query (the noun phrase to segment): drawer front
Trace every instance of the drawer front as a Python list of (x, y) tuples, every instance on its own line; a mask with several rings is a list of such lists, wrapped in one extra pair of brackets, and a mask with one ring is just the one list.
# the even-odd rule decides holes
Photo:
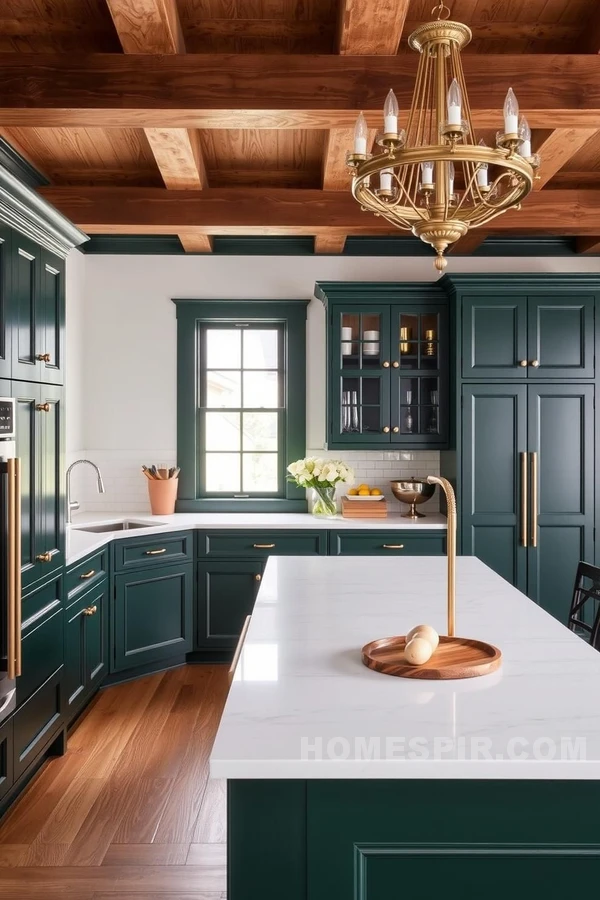
[(446, 547), (446, 539), (445, 532), (438, 532), (417, 534), (398, 531), (386, 532), (374, 531), (361, 532), (357, 531), (331, 532), (330, 539), (330, 555), (390, 555), (394, 556), (441, 555), (445, 553)]
[(224, 530), (198, 533), (198, 555), (202, 558), (210, 557), (229, 558), (264, 558), (270, 555), (325, 555), (327, 551), (327, 531), (273, 531), (269, 532), (247, 531), (232, 531)]
[(166, 563), (193, 561), (193, 532), (176, 532), (163, 535), (125, 540), (118, 540), (114, 542), (114, 563), (116, 572), (162, 565)]
[(64, 664), (64, 610), (58, 604), (46, 613), (24, 623), (21, 640), (22, 658), (22, 674), (17, 679), (17, 705), (21, 705), (54, 673)]
[(24, 596), (22, 600), (22, 624), (25, 631), (28, 622), (32, 622), (41, 614), (45, 615), (49, 614), (52, 609), (62, 604), (63, 599), (64, 583), (61, 576), (52, 580), (43, 586), (31, 591)]
[(14, 781), (13, 739), (13, 719), (11, 718), (4, 723), (0, 728), (0, 802), (10, 789)]
[(59, 670), (42, 685), (16, 713), (13, 719), (14, 727), (14, 779), (18, 779), (63, 725), (62, 706), (62, 670)]
[(66, 584), (67, 600), (71, 602), (82, 593), (106, 578), (108, 574), (108, 547), (105, 548), (68, 568), (66, 575)]

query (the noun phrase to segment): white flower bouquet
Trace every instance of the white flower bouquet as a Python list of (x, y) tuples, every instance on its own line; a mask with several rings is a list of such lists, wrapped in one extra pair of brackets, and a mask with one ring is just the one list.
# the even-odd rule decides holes
[(291, 463), (287, 468), (289, 480), (300, 486), (314, 491), (314, 500), (312, 510), (313, 515), (322, 516), (336, 516), (335, 486), (339, 483), (353, 484), (354, 480), (354, 474), (353, 469), (340, 460), (325, 459), (310, 457)]

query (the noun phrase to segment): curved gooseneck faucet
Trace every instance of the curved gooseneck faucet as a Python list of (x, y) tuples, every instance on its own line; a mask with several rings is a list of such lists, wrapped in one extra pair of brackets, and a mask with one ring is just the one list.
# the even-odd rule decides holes
[(97, 483), (98, 493), (105, 493), (105, 489), (101, 473), (99, 467), (94, 463), (87, 459), (80, 459), (73, 462), (68, 468), (66, 474), (67, 510), (67, 524), (71, 524), (72, 520), (72, 512), (78, 510), (80, 505), (78, 501), (71, 500), (71, 474), (73, 469), (77, 466), (83, 464), (89, 465), (95, 470), (97, 477)]

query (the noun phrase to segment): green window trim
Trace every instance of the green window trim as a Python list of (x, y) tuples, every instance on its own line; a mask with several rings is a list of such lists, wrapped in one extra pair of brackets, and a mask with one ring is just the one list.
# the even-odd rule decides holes
[(202, 325), (226, 324), (241, 320), (255, 324), (282, 325), (284, 330), (285, 420), (283, 447), (285, 465), (305, 455), (306, 447), (306, 323), (308, 300), (281, 301), (233, 300), (190, 300), (174, 299), (177, 318), (177, 460), (181, 469), (176, 512), (307, 512), (306, 493), (292, 483), (285, 481), (283, 496), (275, 498), (231, 498), (205, 497), (201, 496), (200, 435), (198, 424), (199, 396), (199, 333)]

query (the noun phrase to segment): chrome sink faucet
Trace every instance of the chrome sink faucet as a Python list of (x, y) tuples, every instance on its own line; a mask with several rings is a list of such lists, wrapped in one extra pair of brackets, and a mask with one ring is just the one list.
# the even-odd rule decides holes
[(67, 524), (71, 524), (72, 520), (72, 512), (78, 510), (80, 506), (79, 502), (71, 499), (71, 473), (74, 468), (81, 464), (86, 464), (91, 466), (95, 471), (97, 475), (97, 483), (98, 493), (105, 493), (105, 489), (101, 473), (99, 467), (94, 463), (87, 459), (80, 459), (75, 461), (68, 467), (66, 475), (67, 507)]

